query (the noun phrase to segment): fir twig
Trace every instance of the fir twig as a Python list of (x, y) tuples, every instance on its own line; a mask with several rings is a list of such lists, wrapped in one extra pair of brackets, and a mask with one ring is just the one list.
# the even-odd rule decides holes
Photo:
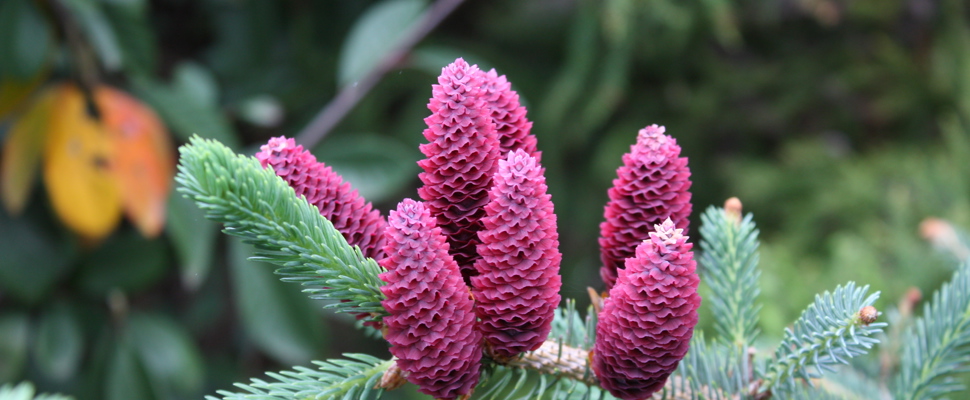
[[(275, 380), (269, 382), (254, 378), (250, 384), (234, 384), (247, 393), (234, 393), (227, 391), (217, 391), (224, 400), (280, 400), (303, 399), (356, 399), (363, 400), (380, 398), (384, 390), (374, 389), (382, 375), (394, 361), (390, 360), (383, 360), (364, 354), (345, 354), (346, 359), (333, 359), (325, 361), (313, 361), (318, 366), (316, 370), (304, 367), (296, 367), (291, 371), (283, 371), (279, 373), (266, 373)], [(219, 400), (219, 397), (207, 396), (208, 400)]]
[(293, 190), (271, 170), (262, 168), (255, 158), (235, 154), (227, 147), (215, 141), (193, 137), (189, 144), (180, 148), (181, 157), (176, 180), (181, 186), (178, 190), (204, 210), (207, 218), (223, 223), (225, 233), (241, 237), (256, 248), (254, 259), (282, 266), (275, 272), (283, 276), (281, 280), (303, 283), (311, 298), (344, 300), (326, 306), (340, 312), (370, 313), (376, 320), (386, 314), (380, 303), (384, 297), (379, 288), (384, 283), (377, 277), (382, 270), (373, 259), (365, 258), (358, 248), (349, 246), (343, 236), (306, 200), (295, 196)]
[(945, 284), (933, 295), (932, 302), (924, 307), (923, 317), (917, 319), (904, 337), (900, 369), (896, 382), (894, 394), (897, 399), (917, 400), (938, 398), (949, 393), (965, 389), (963, 384), (953, 378), (954, 374), (970, 371), (970, 299), (970, 262), (966, 262), (956, 271), (951, 281)]
[(9, 383), (0, 386), (0, 400), (73, 400), (73, 397), (71, 397), (59, 394), (36, 394), (33, 384), (29, 382), (22, 382), (16, 385), (13, 385)]
[(812, 378), (820, 377), (825, 370), (832, 370), (832, 366), (838, 363), (847, 364), (847, 359), (867, 352), (878, 340), (871, 336), (881, 331), (886, 324), (867, 321), (860, 316), (860, 310), (870, 305), (878, 298), (879, 292), (867, 296), (868, 286), (858, 288), (853, 281), (843, 286), (839, 286), (832, 292), (816, 295), (815, 301), (806, 309), (795, 323), (793, 329), (786, 328), (785, 337), (775, 353), (775, 357), (767, 366), (759, 392), (764, 393), (770, 390), (776, 395), (790, 394), (797, 389), (796, 379), (802, 378), (810, 383)]
[(730, 215), (724, 209), (711, 206), (701, 217), (700, 233), (702, 237), (700, 244), (702, 251), (700, 258), (700, 271), (702, 280), (711, 288), (711, 295), (703, 300), (711, 304), (715, 320), (714, 324), (722, 340), (743, 350), (755, 339), (758, 333), (758, 316), (761, 306), (754, 304), (760, 292), (758, 285), (760, 273), (757, 268), (759, 257), (757, 252), (759, 231), (755, 227), (750, 213), (742, 219), (737, 215)]
[(728, 394), (739, 393), (746, 387), (748, 377), (738, 372), (743, 370), (739, 364), (743, 360), (747, 364), (746, 354), (736, 354), (741, 351), (734, 347), (730, 347), (720, 342), (714, 342), (709, 345), (704, 336), (703, 331), (696, 331), (691, 341), (690, 350), (682, 361), (673, 376), (678, 377), (685, 387), (674, 387), (675, 393), (691, 393), (691, 399), (719, 400), (732, 398)]

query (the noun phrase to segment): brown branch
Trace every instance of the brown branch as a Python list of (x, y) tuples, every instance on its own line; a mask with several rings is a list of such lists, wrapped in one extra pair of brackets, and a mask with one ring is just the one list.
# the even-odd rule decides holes
[(525, 353), (518, 357), (508, 361), (506, 365), (510, 367), (536, 370), (542, 373), (555, 376), (561, 376), (593, 386), (598, 385), (598, 381), (588, 366), (588, 359), (589, 351), (564, 345), (552, 340), (547, 340), (535, 351)]
[(59, 0), (49, 0), (47, 4), (53, 18), (57, 24), (74, 62), (72, 66), (74, 80), (82, 94), (88, 115), (96, 120), (100, 120), (101, 113), (94, 99), (94, 91), (100, 82), (99, 69), (93, 45), (79, 26), (79, 23), (69, 9)]
[[(584, 383), (589, 386), (599, 386), (599, 382), (591, 370), (589, 364), (590, 351), (564, 345), (552, 340), (547, 340), (536, 351), (524, 353), (520, 356), (506, 362), (506, 366), (510, 367), (535, 370), (543, 374), (563, 377)], [(649, 399), (656, 400), (665, 398), (673, 400), (684, 400), (694, 398), (690, 385), (679, 376), (673, 375), (668, 378), (662, 391), (656, 393)], [(715, 393), (709, 388), (703, 386), (701, 396), (708, 398), (725, 398), (725, 393)]]
[(368, 73), (364, 78), (352, 85), (346, 85), (340, 91), (314, 118), (296, 137), (296, 141), (308, 148), (312, 148), (324, 138), (389, 71), (399, 66), (411, 50), (415, 46), (461, 4), (465, 0), (438, 0), (430, 8), (419, 23), (417, 28), (413, 30), (372, 69)]

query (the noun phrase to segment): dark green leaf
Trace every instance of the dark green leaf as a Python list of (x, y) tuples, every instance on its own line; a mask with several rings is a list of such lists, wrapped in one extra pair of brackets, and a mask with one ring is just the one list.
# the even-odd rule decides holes
[(721, 45), (728, 48), (737, 48), (741, 43), (741, 36), (738, 27), (738, 22), (733, 3), (728, 0), (703, 0), (704, 7), (711, 26), (715, 36)]
[(6, 0), (0, 6), (0, 61), (0, 77), (7, 76), (14, 79), (23, 80), (29, 79), (40, 72), (49, 59), (52, 42), (51, 30), (48, 22), (32, 2), (28, 0)]
[(597, 7), (598, 2), (592, 1), (582, 1), (576, 15), (576, 19), (570, 31), (567, 46), (567, 58), (562, 68), (552, 79), (551, 86), (548, 92), (536, 118), (536, 126), (545, 126), (545, 132), (556, 132), (557, 136), (543, 140), (540, 130), (538, 135), (541, 143), (551, 146), (559, 146), (560, 127), (567, 121), (571, 119), (569, 113), (578, 99), (582, 97), (589, 77), (594, 72), (596, 61), (601, 58), (597, 53), (600, 46), (598, 42)]
[(364, 76), (377, 65), (379, 61), (397, 45), (401, 39), (411, 31), (421, 15), (426, 3), (420, 0), (387, 0), (374, 5), (358, 19), (345, 40), (339, 59), (338, 76), (338, 84), (343, 85), (352, 84)]
[(141, 13), (147, 11), (148, 5), (148, 0), (99, 0), (103, 3), (111, 7), (120, 7)]
[(76, 374), (83, 351), (83, 335), (81, 327), (71, 307), (64, 303), (57, 303), (41, 316), (33, 346), (33, 358), (39, 370), (49, 377), (56, 381), (64, 381)]
[(380, 202), (395, 194), (411, 182), (420, 170), (415, 161), (421, 156), (414, 148), (393, 138), (369, 134), (358, 134), (351, 137), (336, 137), (326, 141), (317, 147), (314, 152), (318, 159), (330, 166), (355, 188), (361, 196), (372, 202)]
[(157, 399), (174, 399), (200, 396), (204, 374), (202, 358), (192, 339), (181, 326), (170, 320), (157, 315), (141, 314), (133, 314), (128, 321), (127, 337), (145, 370)]
[(155, 398), (152, 394), (149, 382), (142, 365), (139, 361), (135, 351), (126, 338), (122, 338), (114, 348), (105, 379), (105, 400), (126, 400), (139, 399), (150, 400)]
[(145, 76), (151, 75), (155, 70), (157, 48), (154, 33), (146, 12), (147, 8), (144, 0), (106, 0), (104, 10), (114, 32), (120, 32), (117, 38), (124, 62), (124, 68), (130, 74)]
[(168, 203), (167, 218), (168, 235), (173, 245), (179, 261), (180, 275), (183, 286), (189, 290), (196, 290), (205, 280), (211, 267), (217, 235), (217, 225), (205, 219), (204, 212), (194, 205), (191, 201), (172, 190)]
[(92, 45), (100, 60), (103, 67), (109, 71), (117, 71), (123, 66), (122, 52), (116, 32), (106, 17), (100, 5), (92, 0), (64, 0), (63, 4), (70, 10), (85, 34), (87, 39)]
[(194, 133), (201, 137), (215, 139), (234, 149), (238, 149), (241, 145), (235, 133), (228, 120), (221, 110), (215, 104), (206, 104), (197, 97), (197, 93), (192, 93), (184, 88), (181, 84), (166, 85), (145, 79), (134, 79), (133, 84), (133, 89), (140, 98), (152, 106), (180, 139), (187, 141)]
[(600, 127), (605, 124), (608, 120), (618, 109), (629, 88), (630, 69), (632, 65), (634, 39), (629, 36), (611, 46), (599, 68), (600, 75), (594, 91), (586, 94), (585, 107), (582, 112), (579, 127), (579, 136), (572, 139), (585, 141), (589, 136), (595, 134)]
[(423, 45), (413, 50), (407, 60), (410, 67), (426, 72), (433, 76), (438, 76), (441, 72), (443, 67), (448, 65), (460, 57), (470, 64), (477, 65), (484, 70), (488, 70), (491, 64), (478, 55), (472, 54), (466, 49), (437, 45)]
[(209, 71), (199, 64), (192, 62), (182, 62), (176, 66), (173, 72), (173, 78), (172, 85), (175, 90), (186, 95), (191, 98), (197, 103), (202, 105), (214, 107), (218, 105), (218, 99), (219, 89), (215, 79)]
[(282, 363), (291, 364), (300, 364), (308, 362), (313, 356), (318, 354), (324, 334), (320, 316), (313, 306), (314, 302), (309, 299), (299, 291), (299, 286), (281, 282), (274, 273), (271, 265), (248, 260), (252, 253), (252, 248), (233, 237), (229, 243), (229, 261), (238, 313), (249, 337), (263, 350)]
[(85, 293), (100, 297), (115, 289), (128, 292), (140, 290), (156, 282), (164, 275), (169, 264), (169, 254), (164, 243), (161, 239), (150, 240), (144, 238), (136, 232), (128, 230), (115, 235), (82, 261), (81, 272), (77, 283)]
[(59, 279), (69, 272), (75, 252), (74, 243), (68, 237), (52, 233), (46, 230), (30, 211), (24, 216), (13, 218), (0, 209), (0, 252), (0, 289), (6, 295), (28, 303), (35, 303), (42, 299)]
[(289, 24), (289, 19), (279, 13), (283, 7), (278, 7), (279, 3), (254, 0), (244, 0), (239, 2), (225, 3), (210, 3), (215, 13), (213, 23), (215, 37), (206, 59), (208, 65), (223, 74), (236, 77), (263, 70), (267, 65), (278, 62), (278, 58), (272, 57), (274, 48), (281, 32), (281, 24)]
[(22, 313), (6, 313), (6, 315), (0, 316), (0, 381), (7, 382), (12, 381), (18, 378), (26, 360), (26, 357), (30, 325), (27, 315)]
[(276, 97), (269, 95), (257, 95), (248, 98), (238, 103), (236, 107), (238, 119), (259, 127), (268, 128), (277, 126), (282, 122), (284, 115), (283, 105)]

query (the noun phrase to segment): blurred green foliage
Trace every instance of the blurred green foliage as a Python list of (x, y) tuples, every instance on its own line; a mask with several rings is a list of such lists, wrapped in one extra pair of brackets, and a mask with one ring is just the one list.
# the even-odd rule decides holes
[[(911, 285), (930, 293), (949, 275), (951, 263), (918, 238), (918, 222), (934, 215), (970, 228), (970, 15), (960, 0), (603, 0), (495, 1), (465, 3), (376, 85), (313, 151), (384, 211), (416, 193), (418, 150), (430, 89), (441, 67), (459, 57), (506, 74), (530, 111), (557, 211), (563, 255), (564, 296), (585, 301), (586, 286), (599, 287), (597, 238), (608, 186), (638, 129), (653, 123), (666, 125), (691, 161), (696, 228), (700, 210), (738, 195), (762, 227), (763, 333), (775, 334), (819, 291), (851, 279), (884, 291), (879, 309), (888, 308)], [(61, 392), (83, 399), (191, 399), (268, 371), (352, 351), (387, 356), (382, 343), (351, 333), (352, 318), (324, 312), (294, 288), (270, 277), (269, 267), (247, 260), (247, 249), (228, 239), (189, 202), (172, 194), (164, 237), (145, 240), (128, 224), (98, 246), (77, 240), (53, 216), (44, 196), (36, 194), (23, 216), (0, 215), (0, 382), (34, 381), (40, 392)], [(0, 8), (0, 83), (94, 78), (127, 89), (157, 111), (179, 143), (193, 134), (213, 138), (249, 154), (273, 135), (295, 136), (342, 88), (354, 86), (420, 19), (430, 2), (418, 0), (237, 1), (215, 0), (2, 0)], [(0, 122), (0, 138), (7, 133), (16, 111)], [(409, 398), (408, 389), (389, 394)], [(0, 89), (0, 113), (7, 98)]]

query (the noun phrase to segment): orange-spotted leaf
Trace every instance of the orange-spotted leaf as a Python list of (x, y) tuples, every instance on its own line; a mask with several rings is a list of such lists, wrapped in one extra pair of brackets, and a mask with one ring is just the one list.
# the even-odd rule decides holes
[(161, 232), (165, 221), (166, 203), (174, 174), (175, 158), (172, 142), (158, 116), (149, 108), (130, 95), (115, 89), (103, 87), (97, 91), (96, 98), (101, 107), (103, 120), (116, 150), (113, 166), (114, 177), (121, 191), (120, 195), (124, 211), (127, 216), (145, 237), (155, 237)]
[(2, 150), (2, 158), (0, 158), (0, 196), (7, 211), (12, 214), (18, 214), (24, 209), (35, 180), (36, 174), (39, 164), (57, 91), (53, 89), (48, 89), (37, 97), (28, 110), (18, 118), (9, 131)]
[(72, 85), (64, 85), (58, 88), (49, 126), (47, 143), (45, 147), (43, 175), (50, 201), (57, 215), (70, 228), (88, 240), (97, 241), (107, 236), (118, 224), (121, 214), (121, 203), (118, 186), (112, 172), (114, 155), (113, 143), (108, 132), (96, 118), (90, 115), (87, 102), (81, 91)]

